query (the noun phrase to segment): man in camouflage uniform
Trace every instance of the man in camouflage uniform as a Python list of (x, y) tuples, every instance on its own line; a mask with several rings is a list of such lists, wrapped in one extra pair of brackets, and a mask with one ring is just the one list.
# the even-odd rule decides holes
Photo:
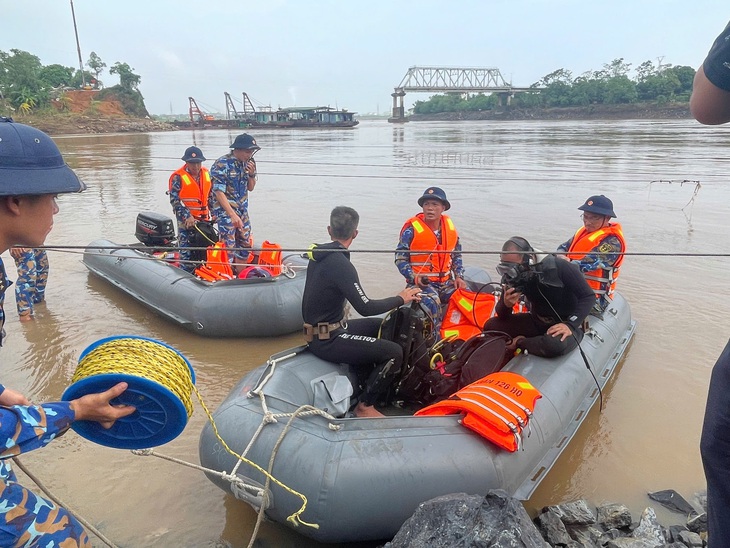
[(236, 265), (247, 264), (250, 253), (244, 250), (252, 247), (251, 227), (248, 210), (248, 196), (256, 184), (256, 163), (252, 156), (260, 149), (253, 137), (245, 133), (237, 136), (230, 146), (231, 152), (217, 160), (210, 169), (212, 184), (217, 204), (214, 210), (214, 217), (217, 218), (220, 241), (224, 242), (227, 248), (236, 250), (230, 253), (236, 274), (239, 269)]
[[(68, 402), (57, 402), (32, 405), (24, 395), (0, 384), (0, 547), (36, 547), (91, 548), (91, 543), (81, 524), (66, 510), (38, 496), (18, 483), (8, 460), (23, 452), (41, 448), (66, 431), (74, 420), (94, 420), (109, 428), (116, 420), (134, 412), (134, 406), (111, 406), (110, 401), (125, 391), (128, 383), (119, 383), (104, 393), (86, 395)], [(55, 199), (57, 194), (81, 191), (85, 188), (74, 172), (66, 165), (57, 147), (47, 135), (31, 127), (14, 123), (10, 118), (0, 118), (0, 254), (14, 245), (37, 247), (42, 245), (53, 224), (53, 216), (59, 211)], [(0, 291), (3, 295), (9, 285), (3, 267), (0, 271)]]
[(595, 290), (597, 301), (590, 314), (601, 317), (612, 298), (626, 246), (621, 225), (610, 220), (615, 217), (612, 200), (603, 195), (589, 197), (578, 209), (583, 211), (582, 217), (584, 226), (580, 228), (571, 239), (558, 246), (558, 251), (565, 251), (567, 254), (558, 254), (558, 257), (569, 260), (577, 264), (591, 287)]
[(45, 298), (45, 291), (49, 270), (49, 265), (46, 251), (42, 249), (35, 249), (15, 247), (9, 251), (15, 261), (18, 275), (15, 288), (16, 302), (17, 309), (21, 322), (32, 320), (34, 313), (34, 305), (43, 302)]

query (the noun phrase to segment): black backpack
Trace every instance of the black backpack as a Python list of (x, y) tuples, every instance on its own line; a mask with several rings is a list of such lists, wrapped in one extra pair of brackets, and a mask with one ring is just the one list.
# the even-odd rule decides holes
[(201, 248), (191, 250), (190, 255), (190, 260), (202, 263), (206, 261), (207, 257), (207, 247), (214, 245), (218, 240), (218, 233), (212, 222), (202, 221), (197, 220), (192, 231), (192, 236), (190, 240), (190, 247)]
[(430, 372), (431, 348), (435, 342), (432, 334), (433, 330), (433, 321), (426, 309), (416, 301), (393, 310), (386, 316), (381, 326), (380, 337), (397, 343), (402, 347), (404, 359), (399, 377), (392, 387), (388, 399), (390, 403), (421, 404), (425, 403), (429, 388), (424, 381), (425, 376)]
[(424, 381), (427, 386), (428, 394), (425, 403), (430, 404), (448, 398), (459, 389), (501, 369), (511, 358), (513, 354), (506, 348), (512, 339), (507, 333), (496, 331), (486, 331), (463, 342), (459, 341), (453, 346), (445, 345), (434, 358), (434, 366), (426, 375)]

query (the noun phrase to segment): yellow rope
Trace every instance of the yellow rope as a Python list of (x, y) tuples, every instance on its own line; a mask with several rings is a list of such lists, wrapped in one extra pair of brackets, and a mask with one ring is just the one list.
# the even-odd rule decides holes
[(191, 371), (187, 363), (180, 353), (156, 341), (137, 338), (125, 338), (121, 337), (104, 342), (89, 352), (80, 361), (72, 379), (72, 383), (94, 375), (105, 374), (127, 374), (153, 381), (167, 388), (177, 396), (186, 408), (189, 419), (193, 414), (192, 393), (194, 392), (210, 423), (216, 437), (227, 452), (255, 469), (284, 490), (300, 498), (302, 502), (301, 508), (286, 519), (295, 525), (301, 524), (309, 527), (318, 528), (317, 524), (308, 523), (302, 520), (300, 516), (305, 510), (308, 502), (306, 496), (290, 488), (274, 477), (271, 473), (245, 457), (231, 449), (219, 433), (212, 415), (205, 404), (201, 395), (193, 383)]
[(183, 403), (189, 419), (193, 412), (191, 393), (193, 384), (191, 371), (186, 362), (178, 352), (155, 341), (136, 338), (116, 338), (102, 344), (90, 351), (79, 363), (71, 382), (76, 382), (87, 377), (102, 374), (127, 374), (153, 381), (170, 390)]
[(303, 521), (300, 516), (305, 510), (308, 502), (306, 496), (292, 489), (277, 479), (269, 472), (254, 462), (239, 454), (231, 449), (219, 433), (212, 415), (203, 401), (202, 397), (194, 385), (193, 388), (203, 409), (207, 416), (216, 437), (227, 452), (252, 467), (286, 491), (298, 497), (302, 500), (302, 507), (291, 515), (286, 519), (294, 525), (303, 525), (317, 529), (319, 528), (319, 524), (310, 523)]

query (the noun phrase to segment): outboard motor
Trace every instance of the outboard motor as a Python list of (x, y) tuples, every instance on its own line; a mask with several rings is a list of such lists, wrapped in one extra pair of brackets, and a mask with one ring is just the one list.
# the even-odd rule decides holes
[(135, 237), (146, 246), (156, 248), (169, 246), (177, 241), (173, 221), (171, 218), (164, 215), (152, 212), (143, 212), (138, 214), (136, 221)]

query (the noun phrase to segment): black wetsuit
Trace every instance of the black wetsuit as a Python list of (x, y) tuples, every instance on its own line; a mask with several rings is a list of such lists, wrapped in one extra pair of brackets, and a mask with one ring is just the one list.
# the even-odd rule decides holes
[[(595, 293), (586, 281), (578, 266), (567, 261), (549, 256), (532, 268), (534, 273), (523, 292), (531, 312), (514, 314), (512, 309), (507, 307), (501, 298), (496, 307), (497, 315), (485, 323), (484, 330), (492, 330), (505, 332), (513, 337), (520, 336), (527, 337), (519, 342), (517, 347), (537, 356), (553, 357), (565, 354), (575, 348), (583, 335), (580, 326), (589, 313), (596, 301)], [(576, 337), (567, 337), (564, 341), (546, 334), (548, 328), (557, 323), (566, 323)]]
[[(730, 343), (728, 343), (713, 368), (710, 383), (700, 444), (700, 449), (707, 485), (708, 548), (727, 548), (730, 544)], [(703, 64), (704, 73), (711, 83), (726, 91), (730, 91), (730, 23), (716, 40)]]
[[(334, 323), (343, 319), (345, 302), (349, 301), (355, 310), (362, 316), (372, 316), (386, 312), (403, 304), (403, 299), (398, 296), (376, 300), (369, 299), (361, 287), (356, 269), (350, 261), (350, 254), (339, 241), (316, 245), (312, 251), (312, 259), (308, 266), (302, 308), (304, 322), (315, 326), (320, 322)], [(377, 338), (381, 320), (377, 318), (363, 318), (347, 321), (347, 328), (339, 328), (331, 332), (329, 339), (321, 340), (316, 337), (308, 344), (312, 353), (322, 359), (337, 363), (348, 364), (356, 368), (365, 388), (359, 400), (367, 405), (374, 405), (395, 379), (402, 365), (403, 355), (401, 346), (392, 341)], [(324, 249), (340, 249), (343, 251), (320, 251)]]

